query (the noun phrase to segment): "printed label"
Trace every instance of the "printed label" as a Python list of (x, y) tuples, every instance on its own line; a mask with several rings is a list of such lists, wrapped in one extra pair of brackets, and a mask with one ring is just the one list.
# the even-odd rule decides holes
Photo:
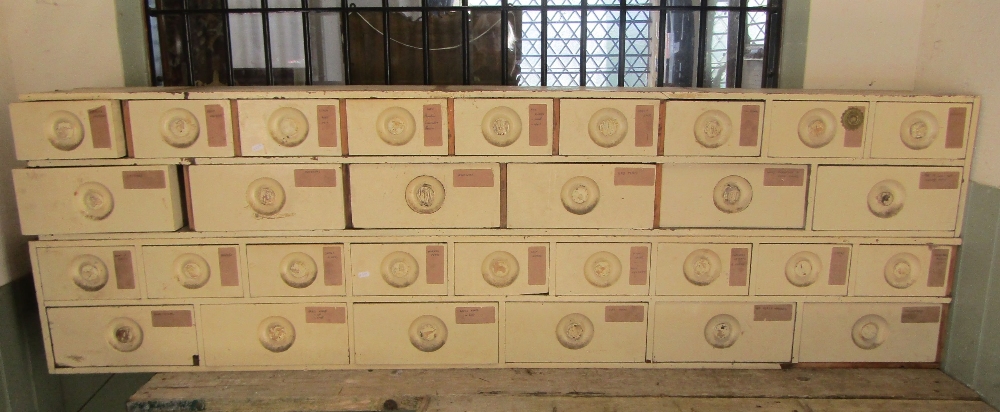
[(494, 187), (494, 173), (492, 169), (455, 169), (453, 172), (453, 185), (456, 187)]
[[(864, 129), (863, 123), (861, 126), (853, 130), (845, 129), (844, 147), (853, 148), (862, 147), (863, 143)], [(849, 109), (855, 109), (859, 111), (863, 114), (865, 113), (865, 106), (850, 106)]]
[(236, 247), (220, 247), (218, 250), (221, 285), (225, 287), (232, 286), (239, 286), (239, 272), (238, 253)]
[(961, 178), (960, 172), (954, 171), (956, 172), (921, 172), (920, 176), (919, 187), (921, 189), (958, 189)]
[(318, 140), (318, 147), (337, 147), (338, 133), (337, 115), (338, 107), (331, 105), (319, 105), (317, 108), (317, 120), (318, 126), (317, 130)]
[(209, 147), (227, 147), (227, 142), (225, 113), (222, 105), (206, 105), (205, 110), (207, 129), (207, 142)]
[(124, 189), (163, 189), (167, 187), (167, 181), (165, 172), (161, 170), (149, 170), (147, 171), (123, 171), (122, 176)]
[(632, 246), (630, 252), (629, 285), (646, 285), (648, 276), (649, 248), (646, 246)]
[(295, 187), (336, 187), (337, 180), (336, 175), (336, 169), (294, 169), (294, 175)]
[(605, 307), (605, 322), (644, 322), (644, 307), (640, 305), (609, 305)]
[(131, 251), (127, 250), (122, 250), (118, 251), (113, 251), (114, 268), (116, 280), (117, 289), (135, 289), (135, 280), (132, 256)]
[(758, 141), (759, 128), (760, 106), (756, 105), (743, 105), (741, 113), (740, 135), (739, 142), (739, 146), (756, 146)]
[(155, 310), (151, 311), (152, 325), (154, 327), (193, 327), (193, 318), (191, 310)]
[(614, 186), (655, 186), (655, 168), (638, 168), (616, 167), (614, 174)]
[(749, 259), (749, 248), (731, 248), (730, 263), (729, 286), (747, 286)]
[(426, 251), (427, 284), (444, 284), (445, 272), (445, 247), (442, 245), (427, 245)]
[(343, 271), (342, 246), (325, 246), (323, 249), (323, 262), (324, 284), (327, 286), (338, 286), (343, 284)]
[(959, 149), (963, 147), (964, 141), (966, 118), (967, 108), (963, 107), (954, 107), (949, 109), (949, 111), (946, 131), (945, 148), (952, 149)]
[(635, 109), (635, 147), (652, 147), (654, 140), (654, 105), (637, 105)]
[(443, 146), (443, 130), (442, 109), (440, 104), (429, 104), (423, 106), (424, 146)]
[(496, 308), (489, 306), (483, 307), (456, 307), (455, 312), (456, 324), (491, 324), (496, 322)]
[(846, 285), (847, 278), (850, 260), (850, 247), (834, 247), (832, 250), (830, 261), (829, 285), (840, 286)]
[(754, 321), (793, 321), (794, 309), (792, 304), (767, 304), (763, 305), (754, 305)]
[(546, 281), (547, 259), (545, 246), (532, 246), (528, 248), (528, 285), (545, 285)]
[(941, 306), (920, 306), (918, 307), (905, 307), (903, 308), (900, 322), (904, 324), (919, 323), (936, 323), (940, 321), (941, 317)]
[(548, 134), (547, 105), (543, 104), (531, 104), (529, 107), (529, 131), (528, 142), (529, 146), (544, 146), (548, 144)]
[(346, 323), (346, 307), (306, 307), (306, 323), (344, 324)]
[(88, 114), (91, 132), (93, 148), (98, 149), (102, 149), (111, 148), (111, 132), (106, 106), (102, 106), (98, 108), (88, 110)]
[(927, 284), (928, 287), (944, 287), (949, 269), (950, 265), (950, 248), (938, 248), (932, 250), (931, 260), (929, 267), (929, 272)]
[(763, 186), (803, 186), (805, 182), (805, 170), (801, 168), (765, 168)]

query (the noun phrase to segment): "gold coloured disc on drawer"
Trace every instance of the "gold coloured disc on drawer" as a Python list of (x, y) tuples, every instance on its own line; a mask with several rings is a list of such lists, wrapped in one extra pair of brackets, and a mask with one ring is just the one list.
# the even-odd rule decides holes
[(161, 116), (160, 123), (161, 138), (169, 145), (178, 148), (185, 148), (190, 146), (195, 143), (199, 136), (200, 128), (197, 118), (189, 111), (181, 108), (174, 108), (167, 111)]
[(197, 289), (207, 284), (211, 276), (211, 270), (207, 261), (201, 255), (190, 253), (184, 253), (174, 259), (174, 275), (179, 284), (188, 289)]
[(735, 317), (725, 314), (721, 314), (715, 316), (708, 321), (705, 327), (705, 340), (712, 346), (721, 349), (729, 348), (734, 345), (742, 334), (742, 329), (740, 323)]
[(417, 261), (413, 256), (406, 252), (400, 251), (395, 251), (387, 255), (382, 259), (380, 267), (382, 278), (390, 285), (394, 287), (401, 288), (412, 285), (417, 280), (419, 273), (419, 266)]
[(498, 147), (506, 147), (512, 144), (519, 138), (522, 128), (521, 119), (515, 111), (505, 106), (498, 106), (488, 111), (484, 116), (481, 125), (482, 134), (487, 141), (491, 144)]
[(888, 179), (876, 183), (869, 191), (867, 199), (868, 207), (871, 213), (877, 217), (882, 218), (889, 218), (898, 214), (902, 209), (905, 203), (906, 193), (905, 189), (902, 184), (895, 180)]
[(106, 339), (109, 345), (118, 352), (132, 352), (138, 349), (143, 342), (144, 334), (140, 325), (130, 318), (124, 317), (119, 317), (110, 321), (106, 328)]
[(624, 114), (620, 111), (614, 108), (605, 108), (596, 112), (590, 119), (588, 127), (588, 132), (592, 141), (599, 146), (606, 148), (610, 148), (618, 145), (623, 141), (628, 131), (628, 121)]
[(96, 256), (88, 254), (84, 254), (76, 257), (69, 263), (69, 276), (80, 289), (90, 292), (98, 291), (106, 285), (109, 279), (109, 274), (107, 266), (101, 259)]
[(246, 199), (251, 208), (259, 215), (270, 216), (279, 212), (285, 204), (286, 196), (282, 185), (277, 181), (271, 178), (263, 177), (255, 180), (248, 185), (246, 192)]
[(732, 122), (729, 116), (723, 112), (718, 110), (708, 110), (701, 114), (696, 120), (694, 124), (694, 133), (696, 141), (704, 147), (709, 148), (716, 148), (726, 144), (732, 133)]
[(584, 274), (585, 278), (591, 285), (602, 288), (611, 286), (618, 281), (621, 276), (622, 270), (622, 265), (618, 257), (612, 253), (601, 251), (593, 254), (585, 261)]
[(889, 335), (889, 328), (888, 323), (883, 317), (874, 314), (861, 317), (853, 326), (852, 331), (852, 340), (859, 348), (867, 350), (874, 349), (878, 347), (885, 342)]
[(585, 315), (578, 313), (574, 313), (565, 316), (559, 321), (556, 327), (556, 336), (561, 345), (572, 350), (580, 349), (588, 345), (594, 337), (595, 330), (592, 321)]
[(417, 213), (424, 214), (432, 214), (439, 210), (443, 205), (445, 198), (445, 189), (442, 183), (436, 178), (431, 176), (424, 175), (417, 177), (410, 181), (405, 190), (405, 200), (410, 209)]
[(407, 144), (414, 137), (416, 130), (416, 126), (415, 121), (411, 113), (405, 109), (400, 107), (391, 107), (382, 111), (376, 119), (376, 134), (386, 143), (393, 146), (401, 146)]
[(813, 148), (819, 148), (825, 146), (831, 142), (836, 134), (836, 126), (837, 122), (835, 117), (829, 110), (822, 108), (816, 108), (805, 113), (800, 119), (798, 126), (798, 134), (800, 141), (807, 146)]
[(900, 138), (903, 144), (911, 149), (918, 150), (927, 148), (931, 145), (939, 133), (939, 125), (934, 115), (926, 111), (921, 110), (912, 113), (903, 120), (900, 127)]
[(685, 258), (683, 270), (686, 279), (693, 284), (700, 286), (705, 286), (710, 284), (716, 280), (720, 275), (722, 270), (720, 257), (714, 251), (707, 249), (699, 249), (692, 252)]
[(813, 284), (817, 281), (822, 270), (822, 263), (818, 255), (809, 251), (802, 251), (795, 254), (786, 262), (785, 271), (785, 276), (790, 283), (798, 287), (806, 287)]
[(411, 344), (420, 351), (427, 352), (433, 352), (441, 348), (446, 343), (448, 335), (448, 330), (446, 325), (440, 318), (430, 315), (422, 315), (414, 320), (411, 324), (408, 331)]
[(716, 207), (721, 211), (727, 213), (737, 213), (746, 209), (751, 204), (753, 193), (752, 187), (745, 177), (734, 175), (730, 175), (720, 180), (714, 188), (713, 200)]
[(863, 127), (865, 118), (864, 112), (861, 108), (855, 107), (850, 107), (844, 111), (841, 116), (841, 124), (845, 129), (850, 131), (857, 130)]
[(581, 215), (588, 213), (596, 207), (600, 199), (600, 189), (596, 182), (591, 178), (584, 176), (577, 176), (568, 180), (563, 186), (561, 190), (561, 200), (566, 210), (574, 214)]
[(283, 352), (287, 350), (293, 345), (296, 335), (295, 329), (291, 322), (285, 318), (280, 316), (271, 316), (261, 321), (258, 327), (258, 340), (264, 348), (272, 352), (277, 353)]
[(911, 286), (916, 282), (918, 273), (922, 273), (919, 260), (914, 254), (904, 252), (893, 255), (886, 263), (884, 267), (884, 278), (889, 285), (897, 289), (905, 289)]
[(82, 142), (84, 137), (84, 128), (82, 123), (78, 117), (67, 111), (55, 111), (48, 116), (43, 124), (43, 131), (44, 135), (53, 147), (63, 151), (70, 151), (77, 148)]
[(492, 286), (500, 288), (511, 285), (516, 279), (519, 273), (519, 264), (515, 256), (508, 252), (504, 251), (495, 251), (486, 256), (481, 265), (482, 274), (485, 281)]
[(100, 183), (94, 182), (86, 182), (77, 187), (74, 196), (76, 206), (83, 216), (92, 220), (102, 220), (109, 216), (114, 208), (114, 199), (112, 193), (105, 186)]
[(268, 129), (272, 138), (279, 144), (286, 147), (295, 147), (302, 143), (307, 137), (309, 130), (309, 124), (307, 119), (302, 112), (294, 108), (287, 107), (283, 107), (274, 111), (269, 118), (268, 123)]
[(305, 288), (312, 284), (316, 279), (318, 272), (318, 267), (312, 257), (307, 254), (300, 252), (293, 252), (285, 256), (279, 263), (279, 272), (282, 279), (288, 286), (295, 288)]

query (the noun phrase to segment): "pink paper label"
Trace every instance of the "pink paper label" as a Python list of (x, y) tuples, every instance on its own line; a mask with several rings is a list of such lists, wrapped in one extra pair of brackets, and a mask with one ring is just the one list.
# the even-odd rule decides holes
[(950, 248), (937, 248), (932, 251), (927, 284), (928, 287), (943, 287), (945, 286), (950, 264)]
[(336, 187), (337, 180), (336, 175), (336, 169), (294, 169), (294, 175), (295, 187)]
[(113, 251), (114, 266), (116, 281), (116, 288), (122, 290), (126, 290), (135, 289), (135, 278), (131, 251), (127, 250), (120, 250), (118, 251)]
[(428, 245), (426, 248), (426, 252), (427, 284), (444, 284), (445, 272), (445, 247), (442, 245)]
[(529, 131), (528, 142), (529, 146), (544, 146), (548, 144), (548, 134), (547, 105), (543, 104), (531, 104), (529, 107)]
[(901, 323), (905, 324), (920, 323), (938, 323), (941, 319), (941, 306), (919, 306), (917, 307), (904, 307), (902, 310), (901, 319)]
[(749, 259), (749, 248), (731, 248), (730, 263), (729, 286), (747, 286)]
[(336, 286), (343, 285), (343, 269), (342, 246), (325, 246), (323, 249), (323, 256), (324, 284), (327, 286)]
[(850, 247), (833, 247), (830, 260), (829, 280), (827, 284), (835, 286), (842, 286), (846, 284), (850, 260)]
[(455, 312), (456, 320), (456, 324), (491, 324), (496, 322), (496, 308), (489, 306), (484, 306), (482, 307), (456, 307)]
[(205, 110), (207, 129), (207, 142), (209, 147), (227, 147), (227, 139), (225, 115), (225, 111), (221, 105), (206, 105)]
[(337, 147), (338, 133), (337, 112), (339, 107), (331, 105), (319, 105), (317, 108), (317, 116), (318, 128), (317, 132), (318, 138), (318, 147)]
[(962, 148), (964, 144), (966, 117), (967, 109), (964, 107), (955, 107), (949, 109), (948, 119), (946, 129), (945, 148), (951, 149), (953, 148), (958, 149)]
[[(852, 130), (845, 128), (845, 132), (844, 147), (853, 148), (862, 147), (863, 143), (864, 129), (864, 124)], [(854, 109), (859, 110), (863, 114), (865, 111), (865, 106), (850, 106), (849, 109)]]
[(547, 258), (546, 255), (547, 254), (545, 246), (532, 246), (528, 248), (528, 285), (546, 285)]
[(792, 321), (794, 316), (794, 309), (792, 304), (766, 304), (762, 305), (754, 305), (754, 321)]
[(921, 172), (920, 176), (919, 185), (919, 189), (958, 189), (961, 179), (961, 173), (956, 171), (957, 172)]
[(795, 186), (793, 187), (803, 186), (805, 181), (805, 170), (801, 168), (764, 168), (764, 186)]
[(455, 169), (453, 172), (453, 185), (456, 187), (495, 187), (495, 176), (492, 169)]
[(635, 109), (635, 147), (652, 147), (654, 140), (654, 105), (637, 105)]
[(632, 246), (630, 252), (629, 285), (646, 285), (648, 276), (649, 250), (649, 246)]
[(239, 270), (238, 253), (236, 247), (220, 247), (218, 251), (221, 285), (225, 287), (235, 286), (239, 286)]
[(443, 124), (442, 109), (440, 104), (428, 104), (423, 106), (424, 146), (443, 146)]
[(759, 128), (760, 106), (756, 105), (742, 105), (739, 144), (741, 146), (756, 146), (758, 141)]
[(610, 305), (605, 307), (605, 322), (644, 322), (644, 307), (641, 305)]
[(98, 108), (88, 110), (88, 114), (91, 132), (92, 142), (93, 148), (98, 149), (111, 148), (111, 133), (107, 110), (106, 106), (102, 106)]
[(163, 189), (167, 187), (167, 179), (164, 171), (160, 170), (149, 170), (145, 171), (122, 171), (123, 185), (124, 189)]
[(614, 186), (654, 186), (655, 182), (656, 168), (640, 168), (616, 167), (614, 174)]
[(306, 323), (335, 324), (346, 324), (346, 308), (342, 306), (335, 306), (333, 307), (306, 307)]
[(193, 318), (191, 310), (155, 310), (151, 312), (152, 327), (189, 327), (193, 326)]

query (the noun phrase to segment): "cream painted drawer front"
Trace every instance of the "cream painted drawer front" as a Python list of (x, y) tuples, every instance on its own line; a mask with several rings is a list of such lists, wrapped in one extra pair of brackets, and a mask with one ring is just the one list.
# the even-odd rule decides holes
[(495, 364), (499, 361), (498, 308), (497, 302), (476, 302), (472, 303), (416, 303), (394, 304), (357, 304), (353, 305), (355, 360), (360, 365), (372, 365)]
[(507, 204), (508, 228), (651, 228), (653, 224), (653, 212), (655, 193), (655, 167), (651, 165), (631, 164), (508, 164), (507, 169)]
[(611, 362), (641, 363), (645, 361), (646, 343), (646, 303), (563, 303), (511, 302), (506, 304), (506, 361), (517, 363)]
[(656, 295), (727, 295), (744, 296), (748, 295), (752, 244), (705, 244), (661, 243), (657, 245), (656, 288)]
[(455, 295), (508, 295), (549, 294), (548, 272), (550, 251), (548, 243), (455, 243)]
[(244, 293), (241, 280), (240, 255), (237, 245), (187, 245), (183, 246), (146, 246), (142, 248), (147, 294), (149, 298), (242, 297)]
[(860, 245), (855, 257), (853, 296), (927, 296), (940, 297), (947, 296), (950, 279), (954, 264), (955, 255), (953, 246), (903, 245)]
[(662, 192), (659, 226), (667, 228), (695, 227), (700, 228), (803, 228), (804, 221), (809, 166), (785, 165), (745, 165), (696, 164), (692, 165), (662, 165)]
[(485, 228), (500, 227), (500, 168), (498, 163), (482, 164), (418, 164), (396, 165), (355, 164), (349, 166), (353, 225), (357, 228), (429, 228), (440, 227), (463, 228)]
[(346, 101), (348, 140), (348, 151), (352, 155), (448, 155), (448, 129), (447, 101), (443, 99), (369, 99), (359, 100), (351, 99)]
[(342, 244), (262, 244), (260, 245), (247, 245), (248, 273), (250, 285), (250, 295), (254, 297), (269, 296), (345, 296), (344, 267), (346, 255)]
[(265, 165), (196, 165), (188, 167), (193, 217), (193, 228), (198, 231), (285, 230), (344, 229), (345, 223), (342, 165), (300, 164), (269, 164)]
[(17, 160), (65, 159), (120, 158), (126, 156), (126, 151), (121, 106), (118, 101), (109, 100), (91, 101), (62, 101), (13, 103), (9, 105), (12, 133)]
[(559, 155), (620, 155), (655, 156), (659, 125), (659, 100), (593, 99), (560, 99)]
[(138, 272), (135, 259), (134, 247), (129, 245), (109, 247), (46, 247), (37, 249), (37, 260), (44, 299), (53, 301), (72, 300), (140, 299), (140, 292), (136, 275)]
[(178, 183), (177, 169), (173, 166), (131, 166), (127, 167), (95, 167), (12, 170), (22, 234), (28, 235), (49, 234), (124, 232), (167, 232), (176, 230), (183, 225), (182, 210), (182, 199)]
[(354, 295), (447, 295), (448, 262), (445, 244), (402, 243), (398, 244), (351, 244), (351, 261), (352, 289)]
[(761, 362), (782, 363), (791, 362), (795, 308), (794, 303), (678, 303), (656, 302), (655, 307), (655, 325), (653, 333), (653, 358), (655, 362)]
[(804, 296), (846, 296), (848, 288), (848, 275), (851, 270), (852, 246), (843, 244), (760, 244), (755, 251), (756, 257), (753, 262), (754, 290), (757, 295)]
[(205, 351), (204, 363), (208, 366), (278, 366), (337, 365), (349, 363), (348, 328), (346, 321), (346, 305), (342, 303), (202, 305), (200, 309)]
[(798, 362), (936, 362), (938, 349), (942, 306), (937, 304), (856, 303), (804, 303), (802, 311), (803, 320)]
[(192, 306), (188, 305), (171, 306), (68, 307), (48, 308), (47, 313), (55, 367), (128, 366), (196, 366), (194, 357), (199, 355)]
[(871, 114), (868, 102), (816, 101), (776, 101), (769, 104), (768, 109), (770, 114), (769, 157), (833, 157), (862, 158), (864, 153), (864, 141)]
[(455, 155), (552, 155), (553, 103), (552, 99), (454, 99), (455, 121)]
[(665, 123), (664, 154), (668, 156), (680, 155), (701, 156), (760, 156), (761, 135), (764, 112), (764, 103), (760, 101), (716, 101), (702, 100), (684, 101), (672, 100), (666, 102)]
[(555, 282), (557, 295), (648, 295), (649, 287), (650, 256), (651, 252), (649, 243), (557, 243), (555, 254)]
[(239, 138), (242, 156), (341, 156), (340, 127), (340, 100), (320, 99), (270, 99), (266, 100), (238, 100)]
[(962, 159), (966, 156), (969, 127), (972, 110), (971, 104), (943, 103), (916, 103), (880, 102), (875, 105), (876, 112), (874, 124), (871, 158), (923, 158)]
[(961, 190), (962, 169), (958, 167), (875, 167), (853, 166), (820, 166), (818, 172), (816, 203), (813, 220), (813, 230), (930, 230), (951, 231), (955, 230)]
[(129, 136), (136, 158), (195, 157), (233, 157), (235, 153), (233, 134), (233, 126), (230, 102), (226, 100), (135, 100), (127, 102), (128, 124), (131, 128)]

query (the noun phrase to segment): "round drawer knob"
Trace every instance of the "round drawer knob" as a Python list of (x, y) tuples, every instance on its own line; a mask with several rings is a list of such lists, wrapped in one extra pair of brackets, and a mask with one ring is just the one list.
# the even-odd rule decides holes
[(501, 288), (511, 285), (516, 279), (519, 273), (519, 264), (514, 255), (505, 251), (495, 251), (486, 256), (481, 265), (481, 269), (484, 280), (489, 284), (495, 287)]
[(382, 111), (379, 115), (376, 121), (376, 134), (386, 143), (393, 146), (401, 146), (406, 144), (414, 137), (416, 129), (415, 121), (410, 112), (403, 108), (399, 107), (391, 107)]
[(114, 209), (114, 199), (112, 193), (102, 184), (95, 182), (86, 182), (77, 187), (74, 193), (75, 205), (84, 217), (93, 220), (102, 220), (108, 217)]
[(305, 115), (300, 111), (296, 109), (288, 107), (283, 107), (274, 111), (269, 118), (268, 123), (268, 128), (272, 139), (279, 144), (286, 147), (295, 147), (302, 143), (307, 137), (309, 130), (309, 124)]
[(519, 138), (522, 128), (521, 119), (515, 111), (505, 106), (498, 106), (488, 111), (483, 118), (481, 125), (482, 134), (487, 141), (491, 144), (498, 147), (506, 147), (511, 145)]
[(279, 263), (279, 272), (282, 279), (288, 286), (295, 288), (306, 288), (314, 282), (317, 276), (318, 268), (314, 260), (307, 254), (299, 252), (294, 252), (285, 256)]
[(825, 146), (831, 142), (836, 134), (836, 120), (833, 114), (829, 110), (821, 108), (816, 108), (805, 113), (800, 119), (798, 126), (798, 134), (800, 141), (807, 146), (813, 148), (819, 148)]
[(160, 123), (160, 129), (162, 138), (168, 145), (178, 148), (185, 148), (190, 146), (195, 143), (199, 136), (200, 128), (198, 120), (190, 111), (179, 108), (174, 108), (167, 111), (161, 116)]
[(70, 151), (75, 149), (82, 143), (84, 136), (84, 130), (83, 125), (79, 118), (73, 114), (67, 111), (55, 111), (48, 116), (43, 124), (43, 131), (44, 135), (52, 146), (59, 150), (66, 151)]
[(735, 175), (731, 175), (720, 180), (714, 188), (713, 200), (716, 207), (721, 211), (727, 213), (737, 213), (746, 209), (751, 204), (753, 193), (752, 186), (745, 178)]
[(115, 350), (121, 352), (132, 352), (138, 349), (142, 344), (144, 335), (141, 326), (130, 318), (121, 317), (113, 319), (107, 326), (106, 331), (106, 339), (109, 345)]
[(841, 120), (841, 124), (846, 130), (851, 131), (857, 130), (863, 127), (865, 119), (865, 113), (861, 108), (855, 107), (850, 107), (842, 113)]
[(594, 326), (591, 320), (585, 315), (578, 313), (574, 313), (565, 316), (559, 321), (556, 327), (556, 336), (561, 345), (571, 350), (581, 349), (589, 344), (593, 338), (594, 334)]
[(591, 140), (600, 147), (609, 148), (616, 146), (622, 142), (628, 130), (628, 124), (627, 119), (621, 111), (613, 108), (605, 108), (598, 111), (590, 117), (588, 130)]
[(94, 292), (103, 288), (107, 283), (109, 279), (109, 273), (106, 265), (99, 257), (89, 254), (85, 254), (77, 257), (72, 260), (69, 266), (69, 274), (74, 283), (81, 289), (90, 292)]
[(785, 271), (785, 276), (790, 283), (798, 287), (806, 287), (812, 285), (817, 281), (822, 270), (822, 264), (819, 256), (812, 252), (806, 251), (802, 251), (795, 254), (786, 262)]
[(286, 200), (286, 196), (283, 187), (279, 182), (271, 178), (263, 177), (255, 180), (248, 185), (246, 192), (246, 199), (251, 208), (259, 215), (268, 216), (274, 215), (282, 209)]
[(919, 111), (909, 114), (902, 122), (900, 128), (900, 138), (903, 144), (911, 149), (917, 150), (924, 149), (930, 146), (938, 135), (939, 127), (937, 120), (934, 115), (926, 111)]
[(278, 316), (274, 316), (263, 319), (258, 327), (258, 338), (261, 345), (266, 349), (272, 352), (277, 353), (283, 352), (289, 349), (294, 343), (296, 334), (294, 326), (286, 318)]
[(417, 177), (410, 181), (405, 190), (405, 200), (410, 209), (417, 213), (424, 214), (431, 214), (436, 212), (442, 207), (445, 200), (445, 189), (443, 184), (435, 177), (423, 175)]
[(852, 340), (859, 348), (867, 350), (874, 349), (878, 347), (885, 342), (889, 334), (889, 329), (887, 321), (883, 317), (876, 315), (867, 315), (857, 320), (852, 329)]
[(197, 289), (202, 287), (209, 281), (211, 274), (211, 270), (209, 264), (202, 256), (191, 253), (184, 253), (174, 259), (174, 270), (175, 278), (179, 284), (188, 289)]
[(586, 260), (584, 270), (585, 279), (594, 286), (602, 288), (609, 287), (618, 281), (621, 276), (622, 270), (622, 265), (618, 257), (611, 253), (602, 251), (593, 254)]
[(446, 342), (448, 335), (448, 330), (446, 325), (440, 318), (430, 315), (422, 315), (414, 320), (409, 327), (409, 336), (411, 344), (420, 351), (425, 352), (433, 352), (441, 348)]
[(913, 285), (917, 279), (917, 275), (921, 270), (919, 259), (913, 254), (903, 252), (893, 255), (886, 263), (884, 269), (884, 278), (888, 284), (897, 289), (905, 289)]
[(413, 284), (417, 280), (419, 273), (419, 268), (417, 260), (411, 254), (401, 251), (395, 251), (385, 256), (381, 262), (380, 268), (382, 278), (390, 285), (397, 288), (403, 288)]
[(699, 249), (690, 253), (686, 258), (684, 262), (683, 271), (686, 279), (691, 283), (700, 286), (707, 286), (716, 280), (720, 275), (722, 270), (720, 257), (714, 251), (707, 249)]
[(696, 141), (704, 147), (709, 148), (716, 148), (726, 144), (732, 133), (732, 122), (729, 116), (723, 112), (718, 110), (708, 110), (701, 114), (696, 120), (694, 126), (694, 133)]
[(561, 200), (566, 210), (574, 214), (581, 215), (591, 212), (598, 204), (600, 197), (600, 191), (596, 182), (591, 178), (584, 176), (577, 176), (568, 180), (563, 186), (561, 190)]
[(724, 314), (720, 315), (716, 315), (707, 322), (704, 332), (706, 341), (712, 346), (716, 348), (723, 349), (728, 348), (734, 345), (742, 334), (741, 326), (738, 320), (731, 315)]
[(903, 208), (906, 196), (906, 192), (902, 184), (895, 180), (887, 179), (877, 183), (870, 189), (867, 199), (868, 207), (871, 213), (877, 217), (882, 218), (890, 218), (898, 214)]

